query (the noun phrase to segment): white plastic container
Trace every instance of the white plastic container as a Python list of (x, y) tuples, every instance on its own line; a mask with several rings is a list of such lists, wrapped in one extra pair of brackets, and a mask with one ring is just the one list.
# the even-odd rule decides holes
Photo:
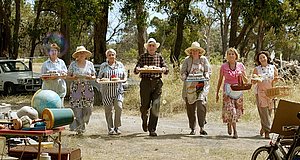
[(40, 156), (40, 160), (51, 160), (51, 155), (50, 157), (48, 153), (41, 153)]

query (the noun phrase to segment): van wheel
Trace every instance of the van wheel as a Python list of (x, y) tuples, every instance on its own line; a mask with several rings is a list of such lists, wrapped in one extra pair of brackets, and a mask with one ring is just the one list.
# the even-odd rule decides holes
[(15, 93), (15, 89), (13, 84), (12, 83), (8, 83), (4, 85), (4, 93), (7, 95), (13, 95)]
[(93, 90), (94, 88), (94, 105), (99, 106), (103, 105), (102, 104), (102, 96), (100, 91), (98, 91), (94, 86)]

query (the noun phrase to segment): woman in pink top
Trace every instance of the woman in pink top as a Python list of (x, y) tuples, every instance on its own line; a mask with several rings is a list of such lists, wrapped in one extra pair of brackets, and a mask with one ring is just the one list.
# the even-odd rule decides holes
[(256, 101), (258, 110), (261, 121), (261, 127), (260, 134), (261, 136), (265, 135), (265, 138), (269, 139), (269, 134), (271, 127), (272, 120), (271, 117), (272, 110), (273, 106), (272, 99), (266, 96), (265, 91), (268, 89), (272, 88), (272, 84), (273, 82), (278, 80), (278, 71), (274, 64), (273, 66), (270, 61), (270, 57), (268, 52), (266, 51), (261, 51), (256, 55), (256, 59), (255, 60), (257, 65), (259, 65), (255, 67), (253, 71), (253, 77), (255, 77), (258, 79), (252, 80), (252, 84), (257, 84), (256, 89), (255, 87)]
[(227, 62), (223, 63), (220, 69), (219, 78), (217, 87), (216, 98), (216, 102), (218, 102), (219, 98), (219, 92), (224, 78), (225, 78), (224, 82), (223, 91), (223, 99), (222, 118), (224, 123), (227, 123), (228, 130), (228, 134), (231, 135), (233, 129), (233, 138), (238, 138), (237, 130), (236, 127), (236, 123), (243, 113), (243, 95), (242, 91), (232, 91), (230, 87), (231, 84), (237, 84), (238, 82), (239, 77), (242, 77), (244, 81), (245, 80), (247, 81), (246, 75), (245, 68), (243, 64), (237, 61), (239, 58), (239, 54), (236, 49), (232, 48), (229, 48), (226, 52), (226, 58)]

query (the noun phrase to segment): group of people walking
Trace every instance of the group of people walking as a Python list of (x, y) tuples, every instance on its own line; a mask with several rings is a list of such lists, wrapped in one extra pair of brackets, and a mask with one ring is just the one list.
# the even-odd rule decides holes
[[(70, 126), (70, 130), (76, 131), (79, 135), (85, 132), (85, 124), (88, 124), (92, 111), (94, 96), (94, 92), (90, 81), (98, 79), (105, 79), (118, 78), (123, 81), (116, 83), (108, 83), (102, 84), (101, 92), (107, 125), (108, 135), (120, 134), (122, 107), (124, 96), (124, 90), (122, 84), (127, 78), (125, 67), (121, 62), (116, 60), (117, 52), (113, 49), (108, 49), (105, 53), (107, 60), (100, 65), (98, 77), (97, 78), (93, 63), (87, 59), (93, 55), (83, 46), (79, 46), (71, 56), (75, 59), (67, 69), (64, 62), (58, 56), (60, 49), (56, 44), (52, 44), (49, 51), (49, 59), (42, 64), (42, 74), (55, 70), (62, 75), (66, 75), (66, 77), (44, 78), (42, 89), (49, 89), (57, 92), (63, 101), (66, 94), (66, 84), (64, 78), (72, 80), (70, 87), (70, 99), (69, 103), (75, 115), (75, 119)], [(198, 42), (193, 42), (192, 45), (185, 50), (186, 57), (183, 62), (180, 71), (181, 79), (183, 82), (182, 97), (185, 102), (190, 131), (191, 136), (196, 134), (196, 122), (198, 122), (200, 135), (206, 135), (208, 134), (204, 127), (207, 122), (206, 118), (209, 88), (210, 88), (209, 82), (212, 71), (209, 61), (204, 55), (205, 51)], [(134, 69), (134, 73), (139, 75), (141, 79), (140, 84), (140, 94), (141, 104), (140, 108), (142, 124), (142, 128), (144, 132), (149, 132), (149, 136), (157, 136), (156, 129), (158, 121), (163, 83), (161, 79), (163, 74), (167, 75), (169, 71), (168, 67), (162, 55), (156, 51), (160, 45), (154, 38), (150, 38), (144, 45), (147, 52), (140, 56)], [(236, 49), (230, 47), (226, 52), (225, 56), (226, 60), (221, 66), (219, 73), (219, 77), (216, 94), (216, 103), (220, 98), (220, 90), (223, 82), (223, 94), (222, 117), (223, 123), (227, 123), (228, 134), (233, 136), (233, 138), (238, 138), (237, 123), (243, 114), (244, 110), (243, 103), (243, 91), (233, 91), (229, 85), (236, 84), (241, 80), (248, 81), (245, 65), (238, 61), (240, 56)], [(259, 76), (261, 80), (252, 79), (250, 83), (255, 84), (256, 103), (261, 121), (261, 127), (260, 134), (268, 139), (271, 126), (271, 116), (273, 104), (270, 98), (266, 96), (265, 91), (272, 88), (273, 83), (279, 79), (277, 70), (275, 66), (271, 64), (268, 51), (261, 51), (256, 56), (255, 60), (257, 65), (254, 69), (252, 74)], [(161, 69), (161, 72), (150, 73), (141, 72), (145, 66), (153, 66)], [(197, 75), (203, 79), (190, 81), (187, 79), (192, 75)]]

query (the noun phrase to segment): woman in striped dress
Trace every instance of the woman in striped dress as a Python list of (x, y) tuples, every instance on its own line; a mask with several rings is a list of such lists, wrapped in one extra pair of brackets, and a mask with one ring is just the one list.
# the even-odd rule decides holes
[[(101, 90), (102, 100), (103, 104), (105, 108), (105, 114), (108, 130), (108, 134), (110, 135), (117, 134), (121, 134), (121, 130), (120, 132), (119, 128), (121, 126), (121, 122), (122, 104), (124, 96), (123, 94), (124, 90), (122, 84), (122, 82), (119, 82), (115, 83), (108, 83), (102, 84)], [(105, 80), (103, 79), (109, 80), (118, 79), (124, 81), (126, 81), (126, 72), (124, 66), (121, 62), (117, 61), (116, 60), (116, 51), (113, 49), (108, 49), (106, 52), (107, 61), (101, 64), (99, 72), (99, 76), (100, 80)], [(113, 121), (113, 109), (115, 110), (114, 119)]]

